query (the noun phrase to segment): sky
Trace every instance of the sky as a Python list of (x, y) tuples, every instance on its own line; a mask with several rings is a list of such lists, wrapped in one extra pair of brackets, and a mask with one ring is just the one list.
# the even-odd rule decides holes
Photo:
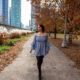
[(29, 21), (31, 18), (31, 6), (30, 2), (27, 2), (27, 0), (22, 0), (22, 4), (21, 11), (22, 9), (21, 14), (22, 20), (21, 18), (22, 21), (21, 22), (25, 25), (29, 25)]
[[(31, 5), (29, 1), (25, 0), (21, 0), (21, 20), (22, 24), (26, 25), (24, 26), (29, 25), (29, 21), (31, 18)], [(11, 0), (10, 0), (9, 5), (11, 8)]]

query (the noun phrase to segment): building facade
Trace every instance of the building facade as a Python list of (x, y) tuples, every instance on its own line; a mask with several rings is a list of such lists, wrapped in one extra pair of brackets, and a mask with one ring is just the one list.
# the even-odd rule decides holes
[(2, 0), (0, 0), (0, 23), (2, 23)]
[[(31, 4), (31, 26), (33, 30), (36, 30), (36, 20), (34, 16), (32, 15), (39, 15), (39, 13), (37, 12), (35, 12), (35, 6), (34, 8), (35, 4), (34, 2), (32, 6)], [(40, 7), (40, 4), (36, 4), (37, 7)]]
[[(0, 15), (2, 18), (2, 24), (8, 24), (8, 0), (0, 0)], [(4, 17), (4, 21), (3, 19)]]
[(34, 8), (35, 10), (34, 6), (36, 4), (31, 5), (31, 18), (30, 25), (33, 31), (36, 27), (35, 24), (36, 20), (32, 15), (35, 13)]
[(2, 0), (0, 0), (0, 16), (2, 16)]
[(11, 21), (10, 22), (11, 26), (21, 27), (21, 0), (11, 0), (11, 18), (10, 16), (11, 20), (10, 18)]

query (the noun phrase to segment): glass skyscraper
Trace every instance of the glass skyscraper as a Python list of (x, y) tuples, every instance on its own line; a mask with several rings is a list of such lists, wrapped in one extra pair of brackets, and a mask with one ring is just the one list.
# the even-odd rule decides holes
[(0, 0), (0, 23), (2, 23), (2, 0)]
[[(38, 13), (35, 12), (35, 4), (34, 2), (32, 6), (31, 4), (31, 26), (34, 31), (36, 28), (36, 21), (35, 17), (32, 16)], [(37, 4), (38, 7), (41, 5)]]
[(0, 0), (0, 16), (4, 17), (5, 19), (3, 22), (3, 24), (8, 24), (8, 0)]
[(34, 6), (36, 4), (31, 5), (31, 28), (34, 29), (36, 28), (35, 25), (36, 20), (35, 19), (32, 15), (35, 13), (34, 8), (35, 10)]
[(11, 21), (11, 26), (21, 27), (21, 0), (11, 0), (11, 16), (10, 19), (11, 17), (10, 21), (11, 19), (10, 23)]
[(2, 16), (2, 0), (0, 0), (0, 16)]

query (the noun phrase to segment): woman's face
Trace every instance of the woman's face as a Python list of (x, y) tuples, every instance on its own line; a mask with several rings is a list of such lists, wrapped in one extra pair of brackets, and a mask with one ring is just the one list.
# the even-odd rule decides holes
[(42, 32), (42, 28), (38, 25), (38, 28), (37, 28), (39, 32)]

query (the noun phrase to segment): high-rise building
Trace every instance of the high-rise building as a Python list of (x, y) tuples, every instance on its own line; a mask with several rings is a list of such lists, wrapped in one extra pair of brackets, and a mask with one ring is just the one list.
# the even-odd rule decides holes
[(36, 12), (34, 11), (35, 7), (33, 6), (36, 4), (34, 4), (32, 5), (31, 6), (31, 25), (30, 25), (33, 30), (35, 29), (35, 23), (36, 21), (34, 17), (32, 15)]
[(9, 4), (8, 9), (8, 23), (10, 26), (10, 22), (11, 10), (11, 0), (9, 0), (8, 3)]
[[(32, 15), (39, 15), (39, 13), (37, 12), (35, 12), (35, 8), (35, 4), (34, 2), (31, 6), (31, 27), (34, 31), (36, 28), (36, 20), (34, 16)], [(39, 7), (40, 7), (40, 4), (37, 4), (36, 6)]]
[(2, 23), (2, 0), (0, 0), (0, 23)]
[(5, 19), (1, 22), (4, 24), (8, 24), (8, 0), (0, 0), (0, 16), (4, 18)]
[(2, 14), (2, 0), (0, 0), (0, 17)]
[(10, 26), (11, 24), (11, 7), (9, 7), (9, 21), (8, 22)]
[(11, 20), (10, 23), (11, 21), (11, 26), (21, 27), (21, 0), (11, 0)]

